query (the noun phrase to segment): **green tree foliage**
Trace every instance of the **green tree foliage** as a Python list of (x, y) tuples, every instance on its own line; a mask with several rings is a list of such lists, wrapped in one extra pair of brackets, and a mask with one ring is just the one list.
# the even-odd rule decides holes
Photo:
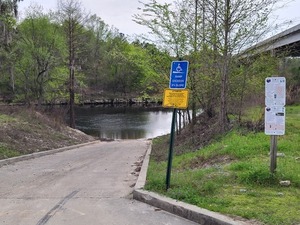
[(106, 65), (108, 65), (106, 72), (106, 83), (104, 88), (105, 92), (111, 90), (115, 93), (121, 93), (122, 95), (131, 97), (138, 96), (145, 96), (156, 93), (161, 90), (158, 85), (161, 81), (160, 77), (163, 74), (159, 74), (156, 67), (163, 63), (163, 61), (155, 61), (163, 58), (159, 57), (160, 52), (153, 45), (136, 42), (132, 44), (127, 41), (122, 34), (120, 34), (114, 38), (109, 40), (107, 56), (105, 57)]
[(107, 42), (111, 36), (111, 31), (108, 25), (99, 17), (95, 15), (89, 17), (86, 23), (86, 30), (83, 35), (84, 35), (84, 43), (86, 43), (85, 50), (81, 52), (81, 57), (84, 58), (83, 63), (81, 66), (83, 71), (87, 74), (87, 84), (91, 92), (97, 92), (98, 89), (101, 89), (100, 86), (103, 85), (103, 80), (105, 80), (103, 76), (103, 71), (105, 66), (104, 63), (104, 59), (106, 55), (105, 53), (107, 46)]
[(234, 75), (239, 69), (239, 60), (237, 56), (243, 49), (256, 43), (264, 34), (266, 30), (268, 18), (278, 0), (254, 0), (238, 1), (228, 0), (224, 1), (216, 0), (181, 0), (175, 1), (173, 5), (167, 4), (159, 4), (157, 1), (153, 0), (148, 3), (143, 3), (142, 13), (135, 16), (135, 21), (140, 24), (149, 27), (160, 41), (173, 49), (172, 53), (176, 56), (188, 58), (190, 62), (190, 80), (189, 85), (192, 92), (192, 98), (193, 112), (195, 109), (196, 98), (202, 109), (210, 116), (217, 114), (219, 118), (220, 131), (225, 132), (228, 128), (228, 113), (230, 110), (229, 106), (233, 105), (236, 90), (233, 88), (242, 81), (246, 86), (254, 80)]
[[(147, 26), (159, 41), (163, 47), (169, 51), (171, 55), (173, 55), (175, 60), (180, 60), (187, 57), (189, 54), (196, 46), (195, 42), (191, 41), (191, 35), (193, 38), (194, 33), (189, 33), (194, 23), (193, 17), (190, 17), (189, 13), (192, 11), (189, 4), (185, 6), (186, 1), (177, 1), (174, 5), (170, 4), (160, 4), (155, 0), (153, 0), (148, 3), (143, 3), (142, 13), (134, 16), (136, 22), (141, 25)], [(195, 70), (191, 68), (189, 76), (190, 83), (189, 88), (191, 89), (193, 118), (193, 122), (195, 123), (196, 115), (196, 97), (197, 93), (196, 88), (196, 83)], [(194, 62), (193, 57), (189, 57), (190, 61)], [(191, 66), (195, 68), (192, 63)]]
[[(225, 0), (178, 0), (171, 4), (160, 4), (155, 0), (143, 4), (142, 14), (133, 16), (136, 22), (151, 29), (156, 38), (153, 42), (138, 40), (130, 42), (127, 37), (116, 29), (107, 25), (99, 16), (86, 14), (78, 0), (59, 1), (59, 11), (43, 15), (41, 8), (33, 8), (20, 23), (16, 23), (17, 1), (0, 0), (0, 97), (12, 100), (38, 104), (49, 103), (68, 102), (73, 106), (75, 102), (98, 98), (117, 98), (122, 96), (127, 98), (157, 96), (162, 97), (162, 91), (169, 84), (170, 61), (186, 58), (190, 63), (188, 87), (192, 90), (190, 105), (193, 110), (193, 119), (196, 119), (196, 110), (201, 107), (208, 117), (219, 116), (220, 131), (225, 131), (228, 127), (228, 113), (238, 114), (240, 119), (243, 109), (248, 105), (260, 102), (263, 90), (264, 78), (276, 73), (278, 60), (267, 55), (240, 59), (239, 53), (261, 39), (266, 29), (268, 17), (278, 0)], [(290, 102), (296, 102), (295, 96), (299, 96), (299, 70), (297, 59), (287, 59), (288, 83), (288, 97)], [(74, 116), (71, 122), (74, 126)]]
[(299, 103), (300, 99), (300, 59), (298, 58), (287, 58), (285, 59), (284, 60), (285, 66), (284, 71), (287, 81), (287, 102), (290, 104)]
[(18, 3), (21, 0), (0, 0), (0, 79), (0, 89), (1, 87), (0, 93), (6, 98), (10, 100), (13, 96), (15, 90), (14, 83), (14, 77), (13, 62), (15, 61), (14, 46), (14, 38), (16, 29), (16, 19), (18, 12)]
[(229, 103), (229, 113), (233, 114), (238, 116), (238, 121), (241, 122), (241, 118), (244, 112), (250, 107), (258, 105), (264, 107), (264, 100), (265, 94), (264, 92), (265, 78), (271, 76), (276, 73), (278, 63), (278, 59), (268, 54), (262, 54), (252, 58), (246, 58), (237, 62), (239, 63), (232, 67), (231, 74), (231, 78), (229, 86), (231, 91), (229, 93), (231, 101)]
[(150, 29), (153, 34), (158, 38), (162, 46), (178, 59), (184, 57), (188, 52), (189, 46), (187, 45), (188, 35), (186, 32), (187, 25), (184, 19), (187, 13), (186, 9), (183, 5), (178, 2), (174, 5), (165, 3), (160, 5), (156, 0), (152, 0), (148, 3), (142, 3), (143, 5), (142, 13), (134, 16), (134, 21), (141, 25), (146, 26)]
[(145, 42), (141, 43), (137, 40), (134, 44), (143, 48), (145, 57), (147, 58), (147, 62), (145, 59), (143, 60), (149, 68), (145, 71), (149, 71), (144, 78), (142, 87), (146, 87), (147, 89), (145, 90), (147, 94), (150, 94), (161, 93), (164, 88), (168, 87), (169, 84), (170, 62), (173, 59), (167, 51), (161, 51), (156, 45)]
[[(11, 100), (31, 104), (71, 102), (74, 106), (75, 102), (96, 98), (117, 98), (123, 96), (127, 98), (146, 97), (156, 95), (162, 96), (162, 89), (167, 86), (169, 77), (169, 63), (171, 59), (167, 51), (161, 51), (156, 45), (145, 42), (141, 42), (137, 39), (133, 42), (129, 42), (126, 36), (113, 27), (109, 27), (99, 16), (86, 14), (79, 1), (72, 0), (68, 1), (60, 1), (59, 11), (46, 14), (42, 13), (42, 8), (38, 6), (31, 7), (23, 20), (18, 25), (12, 16), (14, 22), (11, 28), (19, 31), (15, 35), (14, 42), (9, 42), (9, 51), (3, 51), (5, 41), (1, 38), (1, 77), (0, 92), (1, 96), (11, 96)], [(12, 80), (14, 88), (8, 88)]]
[(18, 27), (19, 32), (18, 43), (18, 59), (16, 65), (16, 69), (18, 73), (18, 86), (19, 100), (24, 100), (29, 103), (32, 102), (38, 102), (39, 104), (46, 102), (50, 102), (59, 97), (60, 96), (49, 96), (48, 93), (53, 93), (61, 92), (62, 85), (60, 84), (66, 82), (65, 76), (61, 73), (59, 78), (58, 75), (59, 68), (62, 66), (61, 59), (65, 57), (66, 47), (60, 27), (56, 24), (52, 23), (49, 17), (41, 13), (38, 7), (29, 13), (26, 18)]

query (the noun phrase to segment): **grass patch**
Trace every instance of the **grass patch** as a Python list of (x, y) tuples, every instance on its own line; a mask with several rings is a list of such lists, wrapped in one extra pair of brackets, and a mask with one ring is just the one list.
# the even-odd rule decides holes
[(0, 159), (10, 158), (13, 157), (20, 156), (20, 153), (18, 151), (10, 149), (9, 147), (2, 143), (0, 143)]
[(254, 122), (258, 121), (263, 118), (264, 114), (265, 107), (261, 107), (257, 106), (258, 107), (253, 107), (249, 109), (247, 109), (244, 113), (243, 117), (242, 118), (243, 121), (250, 121)]
[[(270, 225), (293, 225), (300, 224), (300, 119), (300, 106), (291, 106), (286, 109), (287, 114), (286, 121), (286, 135), (278, 137), (278, 152), (282, 153), (286, 156), (277, 159), (277, 172), (272, 175), (269, 171), (270, 158), (269, 154), (270, 142), (270, 137), (261, 132), (247, 132), (238, 128), (233, 130), (220, 139), (213, 142), (200, 150), (174, 156), (173, 163), (171, 181), (171, 187), (167, 192), (165, 189), (165, 181), (167, 164), (166, 161), (157, 161), (155, 157), (151, 157), (148, 173), (146, 189), (157, 192), (188, 203), (214, 211), (229, 215), (238, 216), (248, 219), (254, 219)], [(154, 148), (158, 145), (162, 147), (162, 143), (167, 141), (162, 138), (153, 141)], [(292, 186), (284, 187), (279, 184), (283, 180), (289, 180)], [(168, 153), (168, 148), (163, 150)], [(259, 109), (257, 113), (261, 113)]]
[(1, 114), (0, 112), (0, 124), (2, 125), (6, 123), (16, 122), (17, 120), (17, 119), (11, 116), (5, 114)]

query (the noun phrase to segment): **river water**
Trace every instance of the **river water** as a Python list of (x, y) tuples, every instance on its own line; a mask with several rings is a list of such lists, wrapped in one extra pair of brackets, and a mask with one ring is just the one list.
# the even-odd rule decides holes
[(172, 117), (172, 110), (154, 107), (153, 108), (139, 107), (131, 106), (133, 107), (126, 107), (97, 106), (93, 107), (77, 107), (75, 110), (76, 128), (88, 134), (102, 138), (113, 139), (130, 139), (151, 138), (170, 133)]

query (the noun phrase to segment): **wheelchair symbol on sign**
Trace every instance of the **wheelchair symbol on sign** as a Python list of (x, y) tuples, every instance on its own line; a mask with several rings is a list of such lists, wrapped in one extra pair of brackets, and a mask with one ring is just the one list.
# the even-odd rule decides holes
[(180, 65), (180, 63), (179, 63), (176, 69), (176, 72), (181, 73), (183, 71)]

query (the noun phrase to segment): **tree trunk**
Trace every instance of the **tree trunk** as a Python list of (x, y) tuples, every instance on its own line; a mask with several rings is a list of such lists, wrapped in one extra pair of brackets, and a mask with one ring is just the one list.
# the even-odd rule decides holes
[(15, 92), (15, 82), (14, 73), (14, 69), (12, 65), (9, 66), (10, 80), (10, 84), (12, 92), (13, 96)]
[(73, 62), (70, 67), (70, 83), (69, 92), (70, 98), (69, 102), (70, 106), (70, 126), (71, 128), (75, 128), (75, 115), (74, 108), (75, 100), (74, 83), (75, 74)]
[[(195, 66), (192, 71), (191, 80), (192, 98), (192, 128), (196, 123), (196, 103), (197, 99), (196, 86), (196, 76), (197, 72)], [(198, 0), (195, 0), (195, 13), (194, 35), (194, 41), (193, 45), (194, 49), (194, 55), (195, 59), (194, 60), (196, 64), (196, 53), (198, 49), (197, 48), (197, 42), (198, 24)]]
[(220, 121), (221, 132), (225, 132), (226, 131), (228, 127), (227, 112), (227, 94), (228, 86), (229, 66), (229, 54), (228, 56), (229, 48), (229, 44), (230, 24), (230, 0), (226, 0), (225, 7), (224, 29), (224, 43), (223, 58), (221, 76), (221, 94), (220, 115)]
[(74, 86), (75, 80), (75, 55), (74, 36), (74, 28), (75, 30), (74, 20), (71, 18), (69, 18), (69, 63), (69, 94), (70, 100), (69, 98), (70, 110), (70, 126), (71, 128), (75, 128), (75, 112), (74, 112), (75, 96)]

